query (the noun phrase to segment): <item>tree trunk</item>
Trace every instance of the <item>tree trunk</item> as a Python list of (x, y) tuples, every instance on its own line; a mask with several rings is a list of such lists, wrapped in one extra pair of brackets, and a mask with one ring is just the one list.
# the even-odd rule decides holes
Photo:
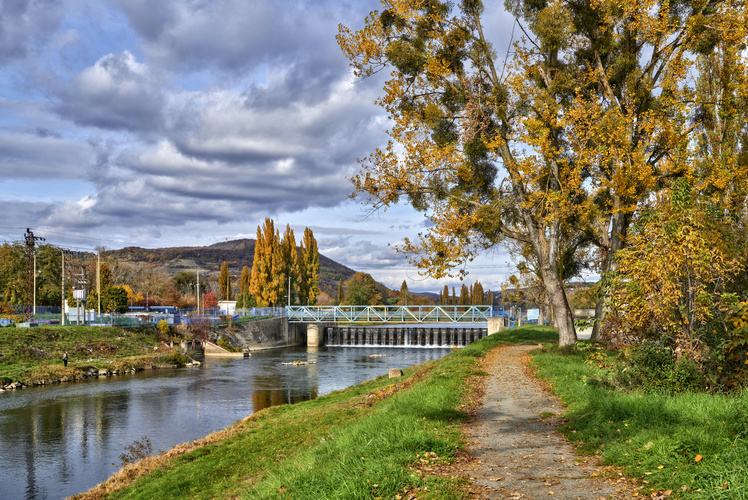
[(573, 321), (573, 316), (561, 281), (557, 274), (547, 269), (543, 269), (541, 272), (543, 276), (543, 280), (549, 301), (553, 308), (554, 312), (554, 320), (559, 332), (559, 346), (574, 345), (577, 341), (577, 336)]
[[(617, 266), (615, 260), (616, 253), (625, 246), (625, 239), (630, 220), (630, 216), (617, 211), (611, 218), (610, 230), (604, 239), (603, 250), (604, 253), (602, 265), (602, 272), (603, 276), (608, 273), (616, 270)], [(595, 315), (595, 319), (590, 339), (593, 341), (597, 339), (599, 335), (601, 325), (604, 320), (606, 312), (604, 306), (606, 296), (601, 296), (596, 299)]]

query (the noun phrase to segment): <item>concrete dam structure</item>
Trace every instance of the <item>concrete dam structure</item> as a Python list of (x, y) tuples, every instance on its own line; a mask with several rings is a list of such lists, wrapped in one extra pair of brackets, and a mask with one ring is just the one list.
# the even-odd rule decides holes
[(487, 328), (461, 326), (437, 327), (426, 327), (418, 325), (411, 326), (386, 327), (378, 326), (329, 326), (324, 329), (325, 335), (324, 344), (330, 346), (355, 346), (448, 347), (452, 346), (463, 347), (486, 336), (488, 332)]

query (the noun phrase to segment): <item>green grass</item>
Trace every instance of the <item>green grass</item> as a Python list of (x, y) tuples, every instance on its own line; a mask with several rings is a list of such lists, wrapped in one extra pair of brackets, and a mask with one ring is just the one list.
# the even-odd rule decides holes
[[(158, 333), (153, 328), (125, 329), (114, 327), (69, 326), (42, 326), (32, 328), (0, 327), (0, 382), (6, 384), (12, 381), (20, 381), (28, 385), (37, 380), (52, 380), (74, 376), (76, 372), (92, 367), (102, 368), (106, 367), (126, 368), (128, 364), (125, 359), (129, 358), (132, 363), (143, 363), (138, 357), (153, 358), (154, 347), (161, 345)], [(68, 369), (63, 369), (62, 354), (68, 352), (69, 360)]]
[(598, 382), (605, 376), (598, 363), (592, 361), (589, 353), (581, 350), (564, 355), (554, 348), (543, 352), (537, 351), (533, 361), (540, 375), (552, 385), (556, 394), (569, 406), (566, 415), (568, 423), (562, 431), (584, 452), (598, 455), (604, 464), (624, 467), (628, 475), (641, 478), (654, 490), (673, 490), (673, 496), (700, 499), (728, 498), (733, 499), (748, 499), (748, 468), (745, 461), (748, 456), (748, 393), (728, 396), (693, 393), (667, 395), (616, 390)]

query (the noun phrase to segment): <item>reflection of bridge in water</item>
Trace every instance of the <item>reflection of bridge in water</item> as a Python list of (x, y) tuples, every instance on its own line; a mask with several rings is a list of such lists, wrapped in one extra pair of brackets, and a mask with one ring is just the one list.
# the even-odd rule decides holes
[(492, 317), (493, 311), (492, 306), (448, 306), (444, 305), (428, 306), (344, 306), (289, 306), (285, 308), (289, 322), (310, 322), (381, 323), (434, 323), (445, 322), (456, 323), (465, 322), (470, 323), (485, 322)]
[(286, 308), (287, 320), (292, 323), (310, 323), (308, 331), (316, 331), (319, 338), (316, 345), (343, 346), (430, 347), (465, 346), (499, 330), (503, 325), (503, 318), (494, 318), (492, 306), (292, 306)]

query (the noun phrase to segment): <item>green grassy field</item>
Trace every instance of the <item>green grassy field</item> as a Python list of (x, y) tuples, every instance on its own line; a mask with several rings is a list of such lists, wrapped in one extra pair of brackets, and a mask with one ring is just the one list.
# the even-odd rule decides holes
[[(0, 327), (0, 381), (5, 385), (16, 380), (30, 386), (40, 380), (57, 381), (63, 379), (70, 379), (90, 368), (103, 368), (123, 370), (145, 366), (149, 363), (171, 364), (176, 361), (184, 361), (173, 350), (165, 349), (155, 328), (122, 329), (115, 327), (69, 326), (42, 326), (33, 328)], [(67, 350), (69, 361), (67, 368), (63, 367), (62, 356)]]

